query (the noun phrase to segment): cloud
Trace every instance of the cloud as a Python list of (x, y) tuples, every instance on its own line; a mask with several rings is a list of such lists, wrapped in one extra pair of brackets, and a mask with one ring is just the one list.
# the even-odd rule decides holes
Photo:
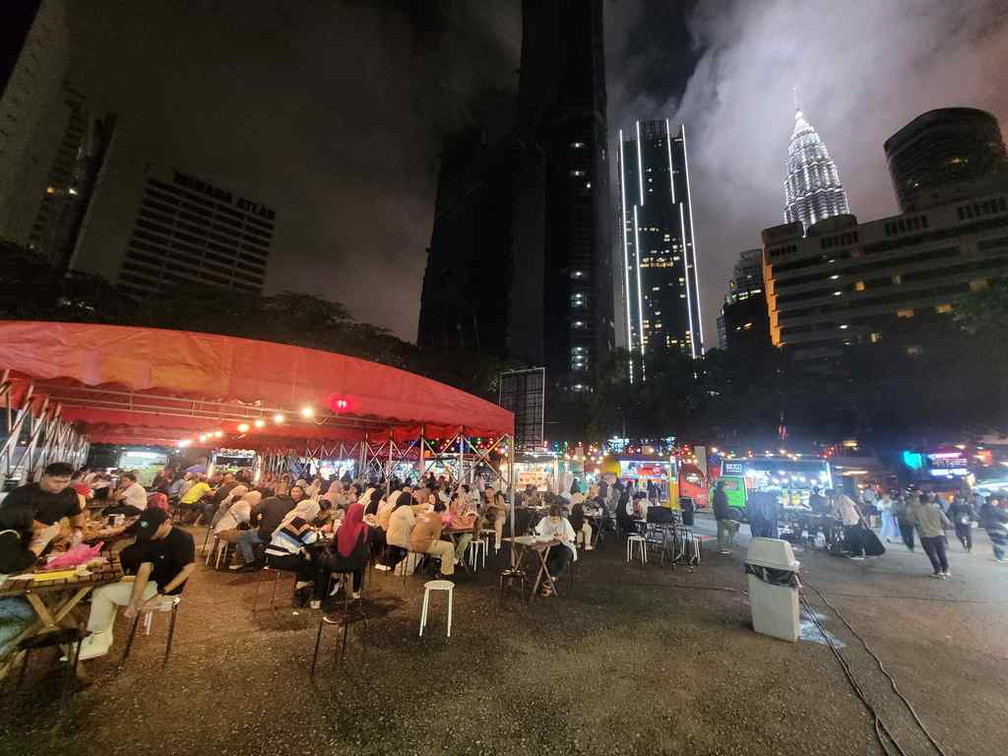
[[(854, 213), (866, 221), (897, 212), (882, 147), (886, 138), (920, 113), (936, 107), (971, 106), (989, 110), (1003, 120), (1008, 112), (1008, 5), (1002, 0), (975, 0), (951, 3), (944, 0), (762, 0), (700, 0), (687, 16), (690, 49), (682, 52), (683, 64), (693, 68), (684, 89), (671, 85), (641, 92), (627, 76), (637, 79), (667, 65), (668, 49), (638, 46), (612, 49), (612, 130), (638, 117), (669, 116), (686, 124), (691, 140), (690, 167), (701, 258), (700, 271), (708, 346), (714, 344), (715, 318), (739, 251), (758, 246), (762, 228), (783, 222), (783, 184), (788, 142), (793, 122), (792, 87), (796, 87), (807, 118), (822, 136), (837, 165)], [(621, 21), (634, 31), (646, 24), (656, 0), (638, 0), (622, 5), (630, 17)], [(681, 38), (681, 31), (672, 28), (668, 36)]]

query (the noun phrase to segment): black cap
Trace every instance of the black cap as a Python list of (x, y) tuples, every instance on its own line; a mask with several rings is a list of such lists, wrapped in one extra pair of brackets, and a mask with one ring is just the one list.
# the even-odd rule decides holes
[(164, 510), (157, 508), (150, 508), (144, 511), (137, 523), (137, 540), (142, 541), (147, 541), (152, 539), (156, 531), (164, 522), (168, 520), (168, 514)]

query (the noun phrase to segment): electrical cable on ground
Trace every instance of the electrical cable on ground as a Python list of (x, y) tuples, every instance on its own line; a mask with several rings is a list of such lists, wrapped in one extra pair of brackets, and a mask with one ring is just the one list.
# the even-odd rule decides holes
[[(847, 620), (826, 598), (815, 586), (803, 580), (803, 586), (809, 588), (815, 592), (824, 605), (831, 610), (851, 633), (854, 637), (858, 639), (866, 651), (875, 661), (879, 669), (889, 681), (893, 691), (902, 701), (919, 727), (936, 751), (942, 756), (948, 756), (943, 748), (931, 734), (919, 716), (911, 703), (898, 688), (895, 680), (882, 664), (881, 660), (869, 646), (865, 640), (851, 625)], [(808, 608), (808, 603), (803, 595), (802, 599)]]
[(886, 756), (891, 756), (892, 752), (886, 742), (886, 737), (891, 742), (901, 756), (907, 756), (904, 750), (889, 730), (869, 700), (854, 676), (849, 664), (840, 653), (832, 638), (822, 626), (816, 614), (802, 593), (801, 600), (813, 621), (826, 641), (833, 654), (840, 664), (848, 681), (863, 704), (873, 717), (875, 736)]

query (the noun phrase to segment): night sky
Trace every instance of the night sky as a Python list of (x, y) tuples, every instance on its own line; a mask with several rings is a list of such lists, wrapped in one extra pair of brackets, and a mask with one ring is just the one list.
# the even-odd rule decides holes
[[(188, 2), (108, 0), (101, 3), (68, 3), (73, 41), (71, 79), (97, 108), (117, 112), (121, 123), (109, 179), (126, 181), (146, 159), (175, 165), (251, 194), (279, 210), (267, 288), (303, 290), (341, 301), (361, 320), (385, 326), (404, 339), (414, 340), (431, 223), (442, 134), (478, 122), (499, 100), (492, 93), (515, 91), (520, 47), (520, 0), (323, 1), (195, 0)], [(887, 136), (927, 108), (956, 105), (977, 106), (1008, 118), (1008, 1), (850, 0), (697, 0), (609, 0), (606, 11), (610, 136), (637, 117), (668, 117), (687, 124), (708, 346), (715, 344), (714, 318), (732, 265), (742, 249), (758, 246), (760, 229), (782, 222), (784, 165), (793, 118), (791, 87), (797, 85), (805, 114), (824, 139), (838, 165), (853, 210), (863, 221), (896, 212), (881, 145)]]

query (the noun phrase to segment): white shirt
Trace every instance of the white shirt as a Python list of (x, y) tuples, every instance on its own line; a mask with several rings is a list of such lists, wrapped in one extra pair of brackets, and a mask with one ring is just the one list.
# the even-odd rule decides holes
[(134, 482), (123, 491), (122, 503), (136, 508), (141, 510), (145, 510), (147, 506), (147, 492), (139, 483)]
[(837, 497), (837, 506), (839, 513), (844, 525), (849, 526), (857, 525), (860, 520), (860, 517), (853, 502), (848, 496), (842, 494)]
[(548, 515), (540, 520), (535, 529), (537, 535), (545, 537), (554, 538), (561, 541), (572, 552), (573, 558), (572, 562), (577, 560), (577, 549), (575, 543), (575, 534), (572, 526), (567, 518), (561, 517), (555, 525)]
[(250, 519), (251, 506), (249, 502), (245, 500), (241, 500), (231, 505), (227, 512), (220, 520), (213, 530), (215, 534), (225, 531), (237, 529), (240, 523), (248, 523)]

